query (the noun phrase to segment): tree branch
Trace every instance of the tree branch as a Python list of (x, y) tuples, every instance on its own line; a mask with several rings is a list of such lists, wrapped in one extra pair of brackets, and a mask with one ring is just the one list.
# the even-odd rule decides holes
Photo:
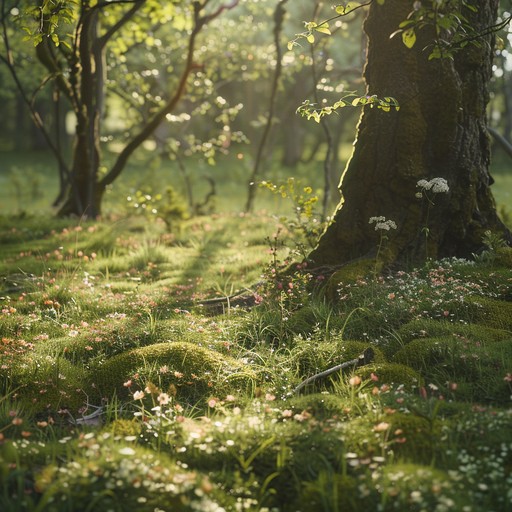
[(296, 394), (303, 388), (308, 384), (318, 379), (329, 375), (335, 372), (348, 367), (352, 366), (357, 367), (362, 366), (368, 364), (373, 361), (374, 357), (374, 350), (370, 347), (365, 350), (363, 354), (352, 360), (342, 363), (310, 377), (303, 381), (295, 388), (293, 393)]

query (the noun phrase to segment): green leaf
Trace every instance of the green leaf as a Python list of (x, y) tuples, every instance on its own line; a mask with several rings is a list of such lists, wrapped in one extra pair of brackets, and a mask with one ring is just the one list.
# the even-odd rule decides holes
[(346, 6), (341, 6), (341, 5), (336, 7), (336, 12), (341, 15), (346, 15), (358, 8), (362, 6), (361, 5), (360, 3), (355, 1), (351, 1), (346, 4)]
[(307, 41), (312, 44), (315, 42), (315, 38), (313, 34), (309, 34), (307, 37)]
[(416, 35), (414, 29), (408, 29), (402, 33), (402, 40), (405, 46), (410, 49), (415, 45), (416, 41)]
[(322, 33), (329, 35), (331, 35), (331, 32), (327, 24), (325, 23), (315, 28), (316, 31)]

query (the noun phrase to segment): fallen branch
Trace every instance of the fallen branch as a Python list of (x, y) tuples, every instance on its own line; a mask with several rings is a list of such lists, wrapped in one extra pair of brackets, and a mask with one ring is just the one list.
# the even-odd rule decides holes
[(373, 349), (369, 346), (359, 357), (349, 361), (342, 363), (310, 377), (305, 380), (298, 385), (294, 390), (294, 394), (296, 394), (304, 387), (310, 383), (318, 379), (329, 375), (335, 372), (351, 366), (358, 367), (368, 364), (373, 361), (374, 357), (374, 353)]

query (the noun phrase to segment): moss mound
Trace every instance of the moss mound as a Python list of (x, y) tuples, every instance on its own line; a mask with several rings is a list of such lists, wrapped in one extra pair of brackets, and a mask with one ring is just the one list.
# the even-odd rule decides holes
[(493, 328), (478, 324), (464, 324), (432, 319), (416, 319), (402, 326), (397, 332), (397, 337), (391, 339), (387, 344), (385, 348), (385, 353), (391, 355), (395, 353), (412, 340), (447, 336), (452, 335), (459, 338), (464, 338), (470, 341), (484, 343), (499, 341), (512, 338), (512, 334), (506, 330)]
[(296, 396), (286, 401), (284, 405), (288, 408), (292, 409), (294, 413), (300, 414), (305, 411), (317, 419), (329, 419), (343, 416), (345, 409), (349, 406), (349, 401), (345, 398), (338, 395), (327, 393), (312, 393), (314, 394)]
[(500, 329), (512, 332), (512, 302), (496, 300), (487, 297), (475, 296), (470, 296), (465, 299), (465, 303), (467, 308), (468, 321), (496, 329)]
[(408, 365), (418, 371), (427, 382), (434, 383), (442, 389), (448, 380), (457, 384), (456, 397), (461, 400), (491, 402), (504, 402), (508, 400), (510, 395), (510, 387), (503, 377), (512, 372), (512, 343), (508, 340), (494, 342), (485, 345), (458, 340), (451, 337), (416, 339), (395, 354), (394, 362)]
[[(306, 339), (298, 339), (291, 353), (292, 357), (291, 360), (295, 364), (302, 379), (306, 378), (337, 365), (358, 358), (370, 345), (368, 342), (335, 340), (331, 341), (322, 341)], [(384, 355), (378, 348), (372, 347), (374, 354), (374, 362), (385, 362)]]
[(441, 420), (436, 419), (432, 420), (410, 413), (400, 413), (399, 412), (386, 416), (382, 421), (389, 424), (389, 435), (390, 445), (398, 460), (402, 460), (411, 461), (416, 463), (429, 464), (431, 463), (435, 455), (438, 443), (441, 437)]
[(503, 247), (497, 249), (495, 253), (495, 258), (493, 264), (501, 266), (508, 268), (512, 268), (512, 247)]
[(205, 475), (180, 468), (164, 455), (135, 445), (129, 446), (97, 441), (88, 448), (89, 456), (80, 456), (59, 467), (50, 465), (37, 475), (37, 488), (47, 499), (44, 510), (50, 512), (89, 510), (120, 510), (130, 506), (135, 506), (136, 510), (142, 512), (153, 512), (157, 510), (170, 510), (182, 512), (202, 510), (224, 511), (218, 500), (226, 507), (231, 500), (220, 489), (216, 489)]
[(187, 342), (166, 342), (128, 351), (109, 359), (94, 372), (96, 389), (103, 396), (110, 396), (115, 393), (122, 397), (127, 395), (123, 384), (137, 375), (142, 388), (149, 382), (159, 385), (161, 389), (176, 392), (180, 400), (192, 401), (213, 395), (223, 397), (230, 393), (235, 393), (240, 390), (246, 390), (255, 384), (256, 376), (253, 370), (241, 362), (212, 350)]
[[(354, 284), (363, 279), (375, 273), (376, 269), (376, 262), (372, 259), (360, 259), (352, 262), (349, 262), (331, 276), (326, 284), (325, 293), (327, 299), (332, 300), (336, 300), (338, 297), (338, 291), (341, 285)], [(377, 272), (381, 269), (377, 268)]]
[(448, 473), (434, 468), (411, 464), (398, 463), (384, 467), (379, 473), (375, 475), (376, 484), (381, 493), (381, 502), (386, 504), (380, 509), (384, 511), (406, 510), (410, 512), (418, 512), (439, 510), (474, 510), (473, 505), (464, 490), (462, 484), (452, 479)]
[(74, 365), (62, 357), (36, 356), (27, 359), (27, 363), (14, 366), (9, 371), (8, 379), (10, 387), (16, 389), (20, 400), (26, 401), (32, 411), (36, 413), (49, 410), (68, 409), (73, 415), (87, 402), (87, 396), (83, 390), (83, 384), (86, 380), (86, 373), (81, 367)]
[(370, 379), (372, 374), (378, 378), (377, 384), (392, 384), (403, 385), (407, 387), (416, 387), (422, 385), (423, 379), (419, 373), (408, 366), (401, 364), (384, 362), (363, 366), (357, 369), (355, 373), (363, 379)]

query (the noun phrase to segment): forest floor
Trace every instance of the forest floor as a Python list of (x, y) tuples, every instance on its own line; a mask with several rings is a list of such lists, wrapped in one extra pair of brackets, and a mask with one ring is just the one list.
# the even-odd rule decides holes
[[(163, 511), (433, 511), (512, 512), (512, 249), (494, 247), (472, 261), (453, 259), (429, 262), (423, 267), (381, 276), (353, 266), (333, 284), (300, 264), (304, 250), (292, 225), (265, 213), (212, 215), (186, 220), (175, 234), (167, 233), (163, 223), (136, 216), (96, 224), (26, 215), (0, 218), (0, 508), (3, 512), (112, 510)], [(303, 382), (349, 360), (349, 367)], [(372, 348), (372, 361), (358, 360)]]

